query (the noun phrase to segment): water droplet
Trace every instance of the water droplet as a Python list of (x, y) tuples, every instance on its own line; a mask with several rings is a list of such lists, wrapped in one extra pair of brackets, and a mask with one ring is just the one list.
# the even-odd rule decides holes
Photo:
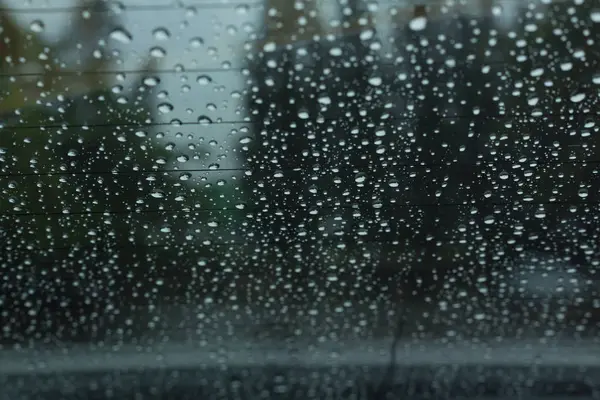
[(276, 50), (276, 43), (274, 42), (268, 42), (263, 45), (263, 50), (266, 52), (272, 52)]
[(318, 99), (318, 101), (320, 104), (327, 105), (331, 104), (331, 99), (329, 96), (325, 95), (321, 95)]
[(200, 117), (199, 115), (197, 122), (201, 125), (208, 125), (213, 123), (212, 119), (205, 115), (201, 115)]
[(110, 38), (121, 43), (122, 43), (126, 44), (131, 42), (133, 38), (131, 34), (128, 31), (121, 27), (114, 29), (109, 35)]
[(383, 81), (381, 77), (371, 77), (370, 79), (369, 77), (368, 83), (373, 86), (380, 86), (383, 82)]
[(38, 20), (35, 20), (31, 22), (30, 27), (31, 31), (35, 32), (36, 33), (40, 33), (44, 31), (45, 29), (45, 25), (42, 21)]
[(355, 182), (360, 183), (364, 183), (366, 180), (366, 174), (362, 173), (357, 173), (355, 176)]
[(160, 28), (156, 28), (152, 33), (155, 39), (163, 41), (169, 39), (171, 35), (169, 31), (165, 28), (161, 27)]
[(207, 85), (212, 82), (212, 78), (210, 76), (206, 75), (201, 75), (199, 76), (198, 76), (197, 80), (196, 80), (198, 84), (203, 85)]
[(582, 101), (585, 99), (586, 95), (586, 94), (582, 92), (580, 93), (576, 93), (572, 95), (571, 94), (570, 100), (575, 103), (577, 103)]
[(187, 162), (189, 159), (190, 158), (186, 155), (181, 155), (177, 157), (177, 161), (181, 163)]
[(309, 112), (304, 109), (300, 110), (299, 109), (298, 116), (299, 118), (304, 120), (309, 118)]
[(545, 218), (546, 214), (545, 210), (541, 209), (539, 209), (535, 212), (534, 216), (539, 219), (541, 219)]
[(332, 56), (337, 57), (341, 56), (343, 53), (342, 49), (339, 47), (334, 47), (329, 50), (329, 54)]
[(495, 223), (495, 219), (493, 215), (489, 215), (484, 217), (484, 223), (490, 225)]
[(363, 40), (367, 40), (371, 39), (374, 35), (374, 30), (372, 29), (365, 29), (367, 30), (363, 30), (360, 34), (360, 39)]
[(538, 68), (534, 68), (530, 73), (530, 76), (535, 77), (539, 77), (543, 75), (544, 71), (545, 70), (541, 67), (536, 67)]
[(160, 47), (154, 47), (150, 49), (150, 55), (155, 58), (164, 58), (166, 55), (166, 50)]
[(591, 11), (590, 16), (591, 20), (595, 23), (600, 23), (600, 9), (595, 9)]
[(420, 31), (425, 29), (427, 25), (427, 18), (424, 16), (415, 16), (409, 23), (409, 28), (414, 31)]
[(530, 106), (536, 106), (539, 102), (539, 97), (535, 96), (537, 95), (531, 95), (533, 96), (529, 97), (527, 101)]
[(160, 78), (158, 77), (153, 76), (151, 77), (145, 77), (143, 81), (144, 85), (152, 87), (158, 85), (160, 82)]
[(165, 193), (162, 190), (156, 189), (152, 191), (150, 195), (154, 198), (163, 198), (165, 197)]
[(172, 105), (169, 103), (162, 103), (158, 105), (158, 111), (164, 114), (171, 113), (169, 112), (173, 111), (173, 105)]
[(204, 40), (202, 38), (198, 37), (195, 37), (190, 39), (189, 44), (191, 48), (199, 48), (204, 44)]
[(588, 190), (585, 188), (580, 188), (578, 192), (578, 196), (582, 198), (586, 198), (588, 195)]

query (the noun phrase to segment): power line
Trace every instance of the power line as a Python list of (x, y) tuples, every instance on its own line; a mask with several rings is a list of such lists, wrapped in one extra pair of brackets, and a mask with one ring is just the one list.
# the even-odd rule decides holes
[[(122, 7), (108, 7), (100, 9), (93, 9), (94, 4), (79, 6), (45, 7), (4, 7), (0, 8), (0, 13), (4, 13), (8, 12), (12, 13), (29, 14), (37, 13), (42, 14), (61, 13), (78, 12), (87, 11), (93, 13), (104, 13), (118, 11), (132, 12), (149, 11), (160, 11), (196, 9), (208, 10), (213, 9), (242, 8), (241, 13), (243, 9), (256, 8), (261, 8), (265, 6), (265, 1), (241, 1), (237, 0), (233, 1), (219, 1), (209, 0), (201, 2), (180, 2), (173, 0), (172, 4), (133, 4), (127, 5), (123, 4)], [(399, 1), (390, 0), (377, 2), (381, 6), (391, 6), (414, 7), (419, 5), (432, 6), (455, 5), (465, 6), (475, 1), (471, 0), (463, 2), (456, 2), (452, 4), (446, 0), (415, 0), (411, 1), (401, 0)], [(522, 0), (502, 0), (499, 4), (508, 3), (522, 3)], [(566, 0), (550, 0), (550, 4), (562, 3), (566, 2)], [(538, 3), (546, 5), (549, 2), (537, 0)], [(330, 3), (337, 4), (336, 0)]]
[[(26, 125), (16, 125), (6, 124), (0, 125), (2, 129), (23, 130), (33, 129), (40, 130), (48, 129), (97, 128), (114, 128), (125, 127), (142, 129), (147, 128), (167, 126), (179, 127), (180, 126), (203, 126), (222, 125), (253, 124), (260, 123), (256, 120), (225, 120), (217, 119), (213, 121), (181, 121), (157, 122), (145, 124), (141, 124), (138, 122), (75, 124), (48, 124)], [(387, 121), (410, 121), (422, 118), (429, 118), (441, 120), (456, 119), (492, 119), (529, 118), (534, 120), (527, 122), (537, 123), (541, 120), (559, 117), (574, 117), (593, 116), (598, 115), (598, 111), (594, 111), (589, 110), (575, 113), (545, 113), (539, 117), (520, 113), (512, 114), (506, 114), (500, 113), (496, 114), (444, 115), (416, 115), (394, 116)], [(323, 121), (332, 122), (334, 121), (347, 120), (343, 115), (338, 117), (323, 118)], [(302, 120), (298, 120), (298, 125), (302, 125)], [(308, 120), (307, 125), (313, 122)]]
[(215, 9), (226, 9), (234, 7), (241, 7), (254, 8), (263, 6), (263, 2), (249, 1), (208, 1), (206, 2), (198, 2), (187, 4), (137, 4), (125, 5), (122, 7), (116, 7), (94, 8), (94, 5), (53, 7), (4, 7), (0, 8), (0, 13), (31, 14), (45, 14), (82, 12), (86, 11), (92, 13), (128, 12), (161, 11), (184, 10), (193, 8), (206, 10)]
[[(312, 166), (297, 165), (299, 166), (283, 168), (274, 167), (269, 169), (245, 167), (233, 168), (218, 168), (220, 169), (206, 168), (176, 169), (155, 170), (107, 171), (55, 171), (6, 173), (0, 174), (0, 178), (35, 177), (78, 176), (94, 176), (109, 175), (113, 176), (128, 175), (132, 175), (186, 173), (200, 173), (239, 172), (264, 173), (277, 171), (304, 172)], [(479, 160), (471, 163), (450, 161), (444, 162), (398, 163), (387, 166), (372, 165), (367, 163), (363, 164), (345, 165), (345, 169), (354, 168), (361, 168), (365, 167), (374, 168), (380, 167), (388, 170), (400, 168), (451, 168), (455, 167), (462, 168), (483, 168), (491, 166), (503, 165), (517, 165), (528, 166), (529, 168), (564, 165), (579, 165), (584, 166), (600, 164), (600, 160), (562, 160), (542, 161), (538, 160), (532, 161), (528, 160), (523, 162), (512, 160)], [(320, 165), (323, 168), (340, 169), (325, 163)]]
[[(181, 209), (128, 210), (86, 211), (71, 211), (67, 213), (60, 211), (26, 212), (22, 213), (0, 213), (0, 217), (37, 217), (41, 216), (50, 217), (65, 217), (87, 215), (85, 216), (100, 215), (134, 215), (157, 214), (196, 214), (216, 212), (237, 212), (252, 213), (265, 211), (265, 207), (259, 207), (239, 209), (234, 207), (212, 208), (201, 208), (195, 209), (189, 206)], [(471, 207), (475, 206), (486, 207), (529, 206), (561, 206), (584, 205), (599, 205), (600, 201), (533, 201), (491, 202), (471, 200), (471, 201), (439, 203), (413, 203), (382, 205), (378, 210), (385, 209), (437, 208)], [(362, 205), (319, 206), (319, 210), (329, 210), (333, 211), (340, 210), (356, 210), (375, 209), (370, 205)], [(282, 211), (289, 212), (299, 211), (308, 212), (310, 207), (285, 207), (281, 208)]]

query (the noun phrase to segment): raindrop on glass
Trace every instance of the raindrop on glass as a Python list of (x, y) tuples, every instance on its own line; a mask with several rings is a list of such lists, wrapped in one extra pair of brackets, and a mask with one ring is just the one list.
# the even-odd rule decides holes
[(31, 31), (35, 32), (36, 33), (40, 33), (44, 31), (45, 30), (45, 26), (43, 22), (39, 20), (35, 20), (31, 22), (30, 27)]
[(133, 38), (132, 36), (128, 31), (121, 27), (119, 27), (110, 32), (109, 37), (114, 40), (119, 42), (122, 43), (126, 44), (131, 42)]
[(169, 31), (165, 28), (159, 27), (161, 28), (156, 28), (152, 33), (153, 37), (157, 40), (161, 40), (162, 41), (167, 40), (169, 39), (171, 35)]
[(409, 28), (414, 31), (420, 31), (425, 29), (427, 25), (427, 18), (424, 16), (417, 16), (413, 18), (412, 19), (409, 24)]

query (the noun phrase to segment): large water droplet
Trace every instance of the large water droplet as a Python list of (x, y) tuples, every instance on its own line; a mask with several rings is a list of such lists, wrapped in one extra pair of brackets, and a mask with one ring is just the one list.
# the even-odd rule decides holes
[(128, 31), (121, 27), (114, 29), (109, 35), (110, 38), (121, 43), (122, 43), (126, 44), (131, 42), (133, 38), (131, 34)]
[(276, 43), (274, 42), (268, 42), (263, 45), (263, 50), (266, 52), (272, 52), (276, 50)]
[(191, 48), (199, 48), (204, 44), (204, 40), (202, 38), (198, 37), (195, 37), (190, 39), (189, 44)]
[(151, 77), (146, 77), (143, 79), (143, 83), (147, 86), (153, 87), (154, 86), (158, 85), (160, 82), (160, 78), (153, 76)]
[(309, 118), (309, 114), (307, 110), (303, 109), (301, 110), (299, 110), (298, 115), (299, 118), (302, 119), (307, 119)]
[(424, 16), (415, 16), (409, 23), (409, 28), (414, 31), (420, 31), (425, 29), (427, 25), (427, 18)]
[(152, 33), (155, 39), (158, 40), (164, 41), (169, 39), (171, 35), (169, 31), (165, 28), (161, 27), (154, 29)]
[(31, 22), (30, 27), (31, 31), (35, 32), (36, 33), (40, 33), (44, 31), (45, 29), (45, 25), (42, 21), (38, 20), (35, 20)]
[(156, 189), (152, 191), (150, 195), (154, 198), (163, 198), (165, 197), (165, 193), (162, 190)]
[(534, 216), (539, 219), (542, 219), (546, 217), (546, 213), (545, 210), (541, 209), (539, 209), (535, 212)]
[(169, 103), (162, 103), (160, 104), (157, 107), (159, 111), (160, 112), (164, 114), (171, 112), (173, 109), (173, 105)]
[(381, 77), (372, 77), (368, 79), (368, 83), (373, 86), (380, 86), (383, 82)]
[(205, 115), (202, 115), (198, 117), (198, 120), (197, 120), (200, 125), (208, 125), (213, 123), (212, 119)]
[(586, 94), (582, 92), (580, 93), (576, 93), (572, 95), (571, 94), (570, 100), (575, 103), (577, 103), (582, 101), (585, 99), (586, 95)]
[(201, 75), (199, 76), (198, 76), (197, 80), (196, 80), (198, 84), (203, 85), (208, 85), (212, 80), (212, 78), (210, 76), (206, 75)]
[(154, 47), (150, 49), (150, 55), (155, 58), (164, 58), (166, 55), (166, 50), (160, 47)]

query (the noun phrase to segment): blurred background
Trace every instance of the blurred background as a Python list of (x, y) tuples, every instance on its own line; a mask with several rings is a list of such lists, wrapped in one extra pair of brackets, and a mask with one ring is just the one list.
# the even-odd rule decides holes
[(0, 342), (3, 349), (48, 347), (76, 343), (104, 344), (267, 340), (300, 341), (387, 340), (398, 334), (411, 341), (466, 342), (517, 338), (595, 340), (600, 326), (598, 214), (600, 9), (588, 0), (529, 0), (399, 1), (327, 0), (201, 1), (1, 0), (0, 9)]

